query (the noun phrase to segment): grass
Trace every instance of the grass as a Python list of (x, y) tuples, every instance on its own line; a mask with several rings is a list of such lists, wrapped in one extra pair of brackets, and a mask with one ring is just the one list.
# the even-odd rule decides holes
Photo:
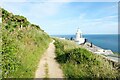
[(116, 52), (113, 52), (114, 54), (120, 56), (120, 53)]
[(45, 67), (45, 78), (48, 78), (48, 64), (46, 62)]
[(56, 48), (56, 57), (57, 55), (56, 59), (61, 65), (63, 72), (66, 78), (70, 78), (68, 79), (75, 78), (81, 78), (81, 80), (83, 79), (90, 78), (88, 79), (99, 78), (103, 79), (107, 78), (111, 79), (113, 78), (118, 79), (119, 77), (120, 76), (118, 71), (114, 69), (112, 65), (106, 60), (102, 57), (98, 55), (96, 55), (83, 48), (81, 48), (81, 47), (77, 45), (73, 42), (66, 40), (55, 39), (56, 42), (54, 43)]
[[(2, 79), (2, 65), (1, 67), (2, 59), (2, 54), (1, 56), (2, 48), (2, 43), (1, 45), (2, 41), (2, 34), (1, 29), (2, 23), (0, 21), (0, 79)], [(1, 9), (0, 11), (0, 19), (1, 17)]]
[[(45, 51), (48, 47), (48, 46), (51, 41), (51, 37), (50, 39), (49, 35), (39, 28), (34, 25), (30, 23), (28, 24), (30, 25), (29, 28), (27, 24), (24, 23), (28, 23), (26, 19), (26, 18), (13, 15), (3, 9), (4, 14), (3, 12), (2, 16), (3, 14), (2, 22), (3, 20), (2, 27), (2, 60), (2, 77), (5, 78), (34, 78), (36, 69), (41, 56)], [(19, 20), (21, 20), (22, 18), (24, 22), (20, 25), (24, 24), (24, 27), (22, 28), (20, 28)], [(14, 25), (17, 25), (17, 27), (14, 27)], [(11, 20), (14, 19), (16, 20)]]

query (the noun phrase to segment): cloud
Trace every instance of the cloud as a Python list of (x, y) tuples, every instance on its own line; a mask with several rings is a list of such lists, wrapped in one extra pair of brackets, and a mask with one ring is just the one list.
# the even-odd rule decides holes
[(57, 4), (53, 3), (49, 3), (43, 2), (45, 3), (34, 3), (29, 5), (33, 5), (31, 6), (29, 11), (31, 12), (36, 11), (34, 12), (40, 14), (40, 17), (42, 15), (43, 17), (43, 15), (47, 16), (54, 15), (59, 11), (59, 7), (63, 4), (61, 3), (55, 3)]
[(86, 14), (85, 13), (81, 13), (79, 17), (80, 20), (85, 18)]
[[(3, 2), (79, 2), (79, 0), (0, 0)], [(81, 0), (81, 1), (82, 1), (83, 0)]]
[[(118, 25), (117, 20), (117, 16), (107, 16), (105, 17), (93, 19), (90, 19), (84, 18), (84, 21), (82, 23), (82, 28), (84, 32), (84, 33), (88, 33), (91, 34), (89, 33), (94, 34), (99, 33), (99, 34), (103, 33), (101, 34), (107, 33), (108, 34), (113, 33), (117, 33)], [(114, 20), (116, 21), (113, 21)]]
[[(117, 34), (118, 32), (117, 33), (118, 29), (117, 17), (116, 15), (114, 16), (110, 15), (112, 16), (106, 16), (101, 18), (91, 19), (87, 18), (87, 15), (85, 13), (81, 13), (80, 17), (69, 18), (65, 19), (58, 20), (55, 22), (48, 25), (51, 25), (53, 28), (50, 30), (54, 32), (51, 33), (51, 32), (47, 30), (49, 33), (50, 34), (56, 34), (54, 33), (62, 34), (66, 34), (66, 33), (68, 34), (75, 33), (76, 29), (79, 27), (83, 33), (84, 34)], [(54, 31), (55, 27), (57, 28), (56, 31)], [(65, 28), (64, 28), (60, 26), (65, 26)], [(116, 21), (113, 21), (114, 18)]]
[(29, 0), (1, 0), (1, 2), (27, 2)]
[[(93, 9), (93, 6), (90, 5), (95, 5), (98, 3), (93, 3), (89, 5), (78, 3), (73, 3), (55, 2), (7, 2), (5, 3), (4, 3), (3, 7), (7, 10), (14, 13), (15, 14), (19, 14), (24, 16), (28, 18), (28, 20), (32, 23), (41, 25), (42, 30), (43, 29), (50, 34), (71, 34), (75, 33), (76, 29), (76, 28), (80, 27), (81, 31), (86, 34), (87, 33), (117, 33), (117, 18), (118, 20), (116, 13), (116, 7), (112, 7), (117, 5), (110, 6), (112, 5), (99, 5), (94, 8), (94, 12), (89, 9)], [(72, 0), (68, 0), (66, 1), (70, 1)], [(113, 10), (115, 11), (112, 11)]]
[(2, 7), (11, 12), (18, 15), (22, 15), (28, 18), (28, 20), (32, 21), (30, 22), (36, 23), (35, 20), (44, 19), (50, 16), (54, 16), (58, 13), (59, 13), (60, 10), (58, 9), (60, 9), (63, 4), (64, 6), (64, 3), (60, 2), (62, 3), (50, 2), (5, 2), (2, 6)]
[[(29, 20), (30, 18), (30, 21), (35, 22), (33, 21), (39, 20), (41, 20), (46, 22), (46, 24), (49, 19), (49, 17), (56, 16), (58, 13), (59, 15), (59, 12), (61, 8), (61, 6), (65, 3), (50, 3), (44, 2), (42, 3), (33, 3), (29, 4), (31, 5), (29, 8), (28, 13), (24, 14), (28, 17)], [(39, 24), (40, 21), (39, 22), (37, 21)]]
[(119, 0), (1, 0), (1, 2), (119, 2)]

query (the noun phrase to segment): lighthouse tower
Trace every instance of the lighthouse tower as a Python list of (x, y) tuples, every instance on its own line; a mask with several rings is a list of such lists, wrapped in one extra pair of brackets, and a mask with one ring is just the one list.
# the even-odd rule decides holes
[(76, 34), (76, 41), (79, 41), (80, 38), (82, 38), (82, 33), (78, 27)]
[(82, 37), (82, 33), (78, 27), (76, 34), (75, 42), (79, 44), (81, 44), (85, 42), (85, 38)]

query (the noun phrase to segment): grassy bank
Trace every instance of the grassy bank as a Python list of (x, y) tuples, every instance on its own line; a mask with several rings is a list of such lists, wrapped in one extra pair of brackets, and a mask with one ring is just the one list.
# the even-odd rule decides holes
[(66, 78), (79, 78), (83, 79), (88, 78), (90, 79), (95, 78), (104, 78), (102, 79), (109, 78), (117, 78), (119, 77), (118, 72), (117, 70), (113, 69), (112, 65), (107, 61), (100, 56), (98, 55), (96, 55), (90, 52), (83, 48), (78, 47), (74, 42), (64, 40), (56, 39), (55, 40), (56, 42), (54, 43), (56, 48), (56, 57), (57, 55), (56, 59), (61, 65), (61, 67), (63, 71)]
[(5, 78), (34, 78), (36, 67), (37, 69), (37, 65), (40, 59), (40, 57), (44, 52), (47, 49), (49, 42), (50, 44), (51, 38), (41, 29), (40, 28), (38, 25), (32, 24), (28, 21), (27, 20), (25, 17), (17, 15), (14, 15), (3, 9), (2, 10), (2, 77)]
[(113, 52), (114, 54), (120, 56), (120, 53), (116, 52)]

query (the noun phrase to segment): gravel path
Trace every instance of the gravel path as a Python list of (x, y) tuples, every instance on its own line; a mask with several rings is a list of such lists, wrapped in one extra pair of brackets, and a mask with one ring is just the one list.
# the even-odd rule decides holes
[(44, 54), (40, 60), (38, 67), (35, 74), (35, 78), (63, 78), (63, 73), (61, 69), (60, 70), (60, 65), (56, 62), (55, 57), (56, 57), (55, 54), (55, 47), (53, 43), (54, 43), (54, 39), (53, 42), (50, 43), (48, 48), (46, 52)]

